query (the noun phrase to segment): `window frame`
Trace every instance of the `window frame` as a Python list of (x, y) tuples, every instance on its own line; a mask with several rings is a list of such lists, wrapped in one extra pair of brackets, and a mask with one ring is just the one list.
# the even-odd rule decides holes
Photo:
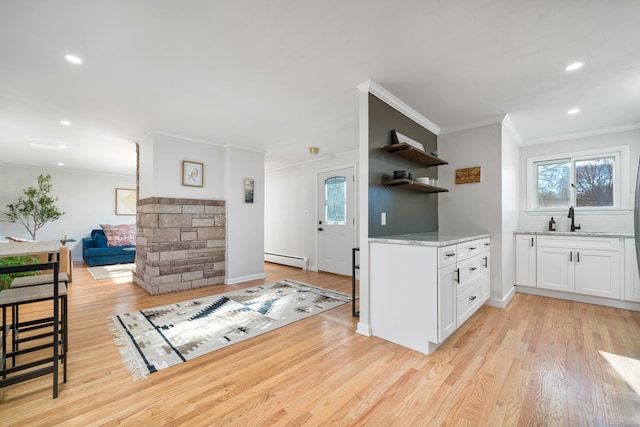
[(628, 161), (629, 157), (629, 146), (616, 146), (589, 150), (559, 153), (542, 156), (530, 157), (526, 159), (527, 175), (527, 186), (526, 193), (527, 212), (554, 212), (563, 211), (565, 207), (550, 207), (546, 208), (537, 206), (538, 195), (537, 190), (537, 164), (565, 160), (569, 160), (570, 176), (570, 182), (575, 184), (575, 162), (597, 158), (614, 157), (613, 190), (614, 206), (576, 207), (576, 190), (571, 190), (569, 204), (566, 208), (573, 205), (576, 210), (585, 212), (592, 211), (617, 211), (629, 209), (629, 185), (623, 177), (629, 177)]

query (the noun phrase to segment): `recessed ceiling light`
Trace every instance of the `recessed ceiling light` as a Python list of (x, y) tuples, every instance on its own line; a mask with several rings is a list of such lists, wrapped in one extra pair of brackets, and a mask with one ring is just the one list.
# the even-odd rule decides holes
[(58, 148), (62, 149), (66, 149), (67, 147), (68, 146), (64, 144), (60, 144), (59, 143)]
[(572, 71), (576, 70), (580, 68), (584, 65), (582, 62), (577, 62), (569, 65), (564, 69), (567, 71)]
[(60, 162), (58, 162), (57, 165), (60, 166), (64, 166), (64, 163)]
[(71, 122), (66, 120), (62, 120), (61, 119), (60, 124), (66, 126), (70, 126), (71, 124)]
[(80, 64), (83, 62), (82, 59), (76, 56), (72, 55), (65, 55), (65, 59), (70, 62), (76, 64)]
[(576, 114), (580, 112), (580, 109), (578, 108), (574, 108), (569, 110), (568, 109), (567, 114), (573, 115)]

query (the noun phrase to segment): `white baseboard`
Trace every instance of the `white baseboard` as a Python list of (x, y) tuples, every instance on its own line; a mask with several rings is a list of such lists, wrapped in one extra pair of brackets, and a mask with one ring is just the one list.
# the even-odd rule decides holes
[(366, 336), (371, 336), (372, 334), (371, 326), (369, 324), (361, 323), (363, 322), (358, 322), (357, 326), (356, 333)]
[(640, 303), (619, 300), (571, 293), (524, 286), (517, 286), (517, 292), (541, 296), (563, 299), (573, 301), (599, 305), (616, 308), (625, 309), (636, 311), (640, 311)]
[(486, 303), (487, 305), (503, 309), (506, 308), (515, 295), (516, 291), (516, 287), (514, 286), (502, 299), (494, 298), (490, 298)]
[(226, 278), (224, 282), (227, 285), (241, 283), (249, 281), (262, 279), (266, 278), (266, 274), (264, 273), (261, 273), (257, 274), (232, 278)]

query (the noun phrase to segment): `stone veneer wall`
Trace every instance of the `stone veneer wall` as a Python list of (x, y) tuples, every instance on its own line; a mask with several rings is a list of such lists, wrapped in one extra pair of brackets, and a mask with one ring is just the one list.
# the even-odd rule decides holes
[(189, 199), (159, 198), (153, 197), (137, 201), (137, 247), (135, 283), (153, 295), (225, 283), (225, 247), (226, 225), (225, 201)]

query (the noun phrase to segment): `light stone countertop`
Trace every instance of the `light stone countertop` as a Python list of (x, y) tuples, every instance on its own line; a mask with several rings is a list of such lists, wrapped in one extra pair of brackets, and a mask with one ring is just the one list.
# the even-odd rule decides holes
[(382, 236), (374, 238), (369, 238), (369, 243), (377, 243), (398, 244), (420, 246), (441, 247), (489, 237), (492, 235), (486, 233), (482, 234), (468, 233), (459, 233), (437, 232), (432, 232), (405, 234), (401, 235)]
[(635, 237), (633, 232), (600, 232), (578, 231), (573, 232), (565, 231), (515, 231), (514, 234), (542, 235), (554, 235), (558, 236), (581, 237), (594, 237), (617, 238), (633, 238)]

